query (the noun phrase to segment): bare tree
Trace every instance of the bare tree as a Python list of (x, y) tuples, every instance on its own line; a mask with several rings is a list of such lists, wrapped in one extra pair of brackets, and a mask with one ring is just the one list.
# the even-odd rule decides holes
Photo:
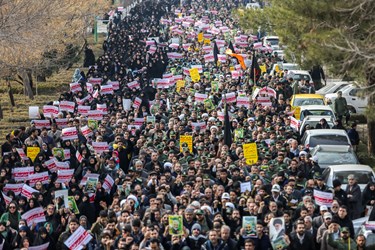
[[(30, 84), (31, 78), (30, 72), (32, 72), (57, 62), (71, 45), (81, 45), (85, 42), (87, 26), (92, 25), (94, 18), (100, 11), (104, 12), (108, 10), (108, 1), (102, 0), (91, 1), (73, 0), (0, 0), (0, 77), (15, 76), (17, 73), (21, 78), (28, 96), (32, 99), (32, 93)], [(55, 56), (47, 59), (44, 55), (52, 50)]]

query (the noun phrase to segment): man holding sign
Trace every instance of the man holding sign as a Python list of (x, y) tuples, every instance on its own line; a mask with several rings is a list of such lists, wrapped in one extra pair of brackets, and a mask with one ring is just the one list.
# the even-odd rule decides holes
[(64, 244), (73, 233), (77, 230), (79, 226), (79, 222), (76, 218), (72, 218), (69, 222), (68, 228), (69, 227), (68, 231), (65, 232), (61, 234), (58, 240), (56, 248), (58, 249), (56, 250), (69, 250), (69, 247)]

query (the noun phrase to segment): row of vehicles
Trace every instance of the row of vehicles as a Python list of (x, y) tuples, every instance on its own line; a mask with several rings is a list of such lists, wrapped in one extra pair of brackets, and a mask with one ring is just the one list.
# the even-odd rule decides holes
[[(294, 128), (298, 131), (301, 137), (301, 143), (304, 147), (309, 149), (312, 158), (318, 159), (318, 164), (323, 170), (322, 177), (324, 181), (329, 187), (333, 187), (333, 180), (339, 179), (344, 190), (348, 184), (348, 176), (352, 174), (356, 177), (358, 184), (363, 192), (369, 182), (375, 182), (375, 174), (373, 170), (370, 166), (361, 164), (352, 146), (346, 130), (340, 129), (334, 129), (336, 118), (332, 105), (337, 96), (337, 91), (342, 91), (343, 95), (347, 101), (350, 113), (363, 113), (367, 105), (367, 98), (358, 96), (359, 89), (354, 83), (337, 81), (339, 82), (328, 82), (325, 87), (317, 91), (317, 94), (299, 94), (292, 97), (291, 104), (294, 110), (294, 119), (298, 126)], [(368, 221), (369, 212), (367, 216), (354, 220), (353, 225), (357, 234), (361, 233), (365, 235), (367, 240), (365, 245), (370, 246), (375, 246), (375, 222)], [(315, 129), (323, 118), (326, 122), (327, 129)]]
[[(348, 184), (348, 176), (352, 174), (356, 177), (358, 184), (363, 192), (369, 182), (375, 182), (375, 174), (373, 170), (370, 166), (360, 164), (360, 162), (352, 146), (346, 130), (340, 129), (334, 129), (336, 119), (333, 107), (338, 91), (342, 91), (342, 95), (346, 100), (350, 114), (361, 114), (365, 112), (368, 101), (367, 97), (362, 94), (355, 82), (343, 81), (337, 80), (335, 81), (327, 81), (324, 87), (316, 91), (315, 94), (297, 94), (292, 96), (291, 103), (294, 113), (292, 118), (294, 126), (291, 126), (300, 134), (301, 142), (305, 148), (308, 148), (312, 158), (318, 159), (318, 164), (323, 170), (322, 176), (324, 181), (329, 187), (333, 187), (333, 180), (339, 179), (342, 184), (342, 189), (345, 190)], [(312, 79), (308, 71), (301, 70), (298, 64), (283, 62), (284, 53), (279, 43), (279, 38), (275, 36), (263, 37), (262, 41), (264, 46), (271, 46), (275, 54), (283, 61), (275, 63), (270, 71), (270, 75), (275, 75), (288, 69), (288, 78), (291, 77), (296, 81), (306, 80), (312, 84)], [(360, 233), (364, 234), (367, 240), (366, 245), (373, 248), (375, 244), (375, 222), (368, 221), (369, 213), (367, 216), (353, 221), (356, 233)], [(325, 121), (325, 129), (315, 129), (323, 118)]]

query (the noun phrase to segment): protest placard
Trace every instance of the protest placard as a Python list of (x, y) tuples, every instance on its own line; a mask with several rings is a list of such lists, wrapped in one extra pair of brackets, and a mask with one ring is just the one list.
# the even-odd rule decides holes
[(249, 237), (255, 237), (257, 234), (256, 230), (257, 218), (256, 216), (243, 216), (242, 221), (242, 228), (246, 229), (245, 230), (245, 235)]
[(45, 222), (46, 220), (44, 213), (44, 211), (43, 207), (37, 207), (35, 208), (30, 210), (25, 213), (21, 216), (21, 218), (26, 220), (28, 226), (29, 225), (33, 225), (34, 223), (36, 224), (41, 222)]
[(247, 164), (253, 164), (257, 162), (258, 160), (258, 153), (256, 143), (246, 143), (248, 144), (243, 144), (243, 150), (245, 159)]
[(83, 246), (90, 242), (92, 238), (91, 234), (86, 231), (81, 225), (64, 243), (69, 249), (74, 250), (80, 250), (84, 247)]
[(168, 216), (169, 222), (169, 234), (172, 235), (182, 235), (183, 233), (183, 220), (182, 215), (170, 215)]
[(315, 203), (320, 206), (326, 205), (324, 206), (330, 207), (332, 206), (333, 198), (333, 193), (329, 192), (324, 192), (314, 189), (313, 195), (314, 197)]
[(33, 162), (37, 156), (38, 155), (40, 151), (40, 147), (27, 147), (27, 155)]
[(180, 148), (180, 152), (182, 152), (183, 151), (182, 144), (186, 143), (188, 146), (190, 152), (192, 153), (193, 151), (193, 140), (191, 135), (181, 135), (180, 138), (180, 144), (179, 142)]

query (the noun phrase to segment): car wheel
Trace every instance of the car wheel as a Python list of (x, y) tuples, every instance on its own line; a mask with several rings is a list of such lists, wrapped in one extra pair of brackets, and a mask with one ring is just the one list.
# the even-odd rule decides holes
[(356, 113), (356, 109), (353, 107), (352, 106), (348, 106), (349, 112), (352, 114)]

